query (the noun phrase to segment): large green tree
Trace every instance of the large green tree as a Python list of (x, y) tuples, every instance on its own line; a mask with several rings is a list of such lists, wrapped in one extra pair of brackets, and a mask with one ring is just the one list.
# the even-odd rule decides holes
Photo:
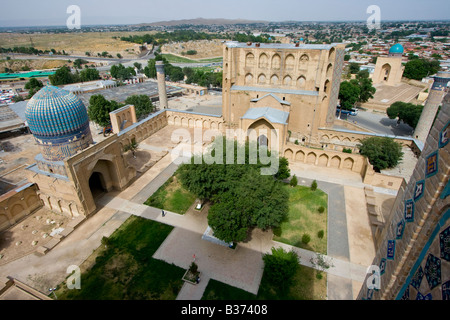
[(367, 157), (370, 163), (376, 171), (395, 167), (402, 158), (403, 154), (401, 144), (397, 143), (394, 139), (387, 137), (371, 137), (363, 140), (361, 144), (358, 146), (361, 154)]
[(440, 65), (439, 61), (435, 60), (429, 60), (418, 58), (419, 59), (414, 59), (407, 62), (405, 66), (405, 70), (404, 71), (403, 76), (410, 79), (421, 80), (426, 77), (432, 75), (436, 73), (440, 70)]
[(99, 71), (97, 69), (93, 68), (89, 68), (82, 70), (80, 73), (80, 77), (81, 81), (85, 82), (92, 81), (100, 79)]
[(78, 74), (73, 74), (70, 69), (66, 66), (62, 66), (62, 67), (58, 69), (55, 73), (55, 74), (49, 76), (49, 81), (50, 79), (51, 84), (55, 86), (68, 84), (75, 83), (80, 81), (80, 78)]
[(358, 100), (360, 96), (361, 90), (358, 84), (353, 81), (343, 81), (340, 86), (339, 95), (338, 95), (340, 102), (341, 109), (349, 110), (353, 108), (354, 108), (355, 104)]
[[(221, 163), (217, 162), (208, 164), (201, 157), (193, 158), (191, 163), (182, 165), (178, 170), (181, 184), (202, 199), (207, 199), (212, 202), (207, 221), (214, 231), (215, 236), (227, 242), (237, 242), (245, 240), (250, 229), (254, 227), (265, 229), (278, 226), (287, 214), (288, 210), (288, 194), (282, 183), (277, 180), (271, 175), (262, 175), (260, 169), (264, 166), (260, 163), (250, 164), (249, 151), (251, 146), (247, 143), (244, 147), (236, 142), (228, 144), (224, 138), (222, 148), (215, 149), (217, 158)], [(240, 158), (241, 151), (245, 151), (244, 157)], [(233, 150), (228, 147), (234, 145)], [(221, 156), (217, 153), (222, 150)]]
[(407, 103), (398, 101), (392, 104), (386, 111), (389, 118), (392, 119), (398, 118), (399, 121), (402, 121), (410, 126), (415, 129), (419, 120), (423, 109), (423, 105), (416, 105), (411, 103)]
[(350, 82), (351, 82), (359, 87), (360, 91), (359, 96), (357, 102), (361, 103), (365, 103), (366, 102), (370, 99), (372, 98), (376, 91), (376, 89), (373, 85), (372, 79), (369, 78), (369, 74), (368, 70), (362, 70), (357, 73), (356, 78), (351, 80)]
[(130, 104), (135, 106), (136, 116), (138, 119), (143, 116), (148, 114), (153, 111), (153, 105), (150, 99), (147, 95), (133, 95), (128, 97), (125, 101), (125, 104)]
[(89, 119), (99, 125), (104, 127), (110, 124), (110, 118), (109, 113), (123, 106), (122, 105), (113, 100), (109, 101), (101, 94), (90, 96), (88, 112)]

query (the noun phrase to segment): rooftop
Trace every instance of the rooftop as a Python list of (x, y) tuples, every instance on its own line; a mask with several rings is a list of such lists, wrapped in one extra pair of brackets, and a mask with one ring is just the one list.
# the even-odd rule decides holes
[[(259, 48), (276, 49), (287, 49), (310, 50), (329, 50), (337, 45), (335, 44), (299, 44), (298, 46), (295, 44), (272, 43), (259, 43)], [(231, 41), (225, 43), (227, 47), (232, 48), (257, 48), (256, 42), (250, 44), (238, 42)]]

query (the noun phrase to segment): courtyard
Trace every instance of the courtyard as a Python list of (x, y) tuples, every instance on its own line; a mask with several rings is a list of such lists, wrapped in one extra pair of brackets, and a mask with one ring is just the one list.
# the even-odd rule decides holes
[[(199, 212), (191, 208), (183, 215), (169, 211), (162, 218), (161, 209), (147, 206), (142, 204), (173, 175), (177, 168), (168, 152), (122, 192), (114, 191), (104, 195), (97, 202), (100, 208), (96, 214), (90, 218), (47, 254), (41, 257), (30, 254), (4, 265), (0, 269), (0, 276), (11, 276), (25, 282), (43, 292), (62, 283), (67, 276), (67, 267), (71, 265), (82, 266), (85, 261), (96, 261), (92, 254), (101, 246), (103, 237), (110, 237), (130, 216), (135, 215), (174, 227), (151, 257), (175, 265), (183, 270), (188, 269), (194, 254), (203, 278), (199, 285), (184, 284), (178, 294), (177, 299), (201, 299), (210, 279), (255, 294), (261, 282), (263, 270), (262, 254), (269, 252), (272, 247), (281, 247), (298, 252), (302, 266), (314, 269), (311, 259), (316, 257), (316, 252), (274, 241), (272, 233), (254, 229), (248, 242), (240, 243), (234, 250), (200, 239), (207, 226), (206, 214), (207, 208)], [(295, 173), (299, 179), (299, 185), (310, 186), (312, 176), (317, 179), (320, 189), (333, 191), (339, 185), (333, 184), (340, 182), (339, 188), (345, 189), (343, 209), (339, 209), (339, 215), (345, 219), (344, 224), (337, 224), (334, 210), (339, 207), (335, 205), (329, 205), (328, 217), (332, 219), (328, 224), (327, 232), (328, 244), (326, 260), (330, 261), (331, 267), (325, 271), (327, 293), (324, 299), (346, 298), (351, 300), (359, 290), (365, 275), (366, 268), (371, 262), (373, 247), (366, 210), (361, 210), (360, 202), (365, 204), (362, 180), (356, 175), (331, 170), (325, 174), (318, 168), (299, 163), (291, 163), (291, 174)], [(139, 144), (140, 150), (169, 151), (179, 144), (175, 143), (167, 143), (167, 137), (178, 127), (168, 126)], [(348, 234), (342, 242), (346, 242), (347, 255), (340, 254), (340, 243), (330, 244), (335, 234)], [(348, 195), (347, 188), (353, 188)]]

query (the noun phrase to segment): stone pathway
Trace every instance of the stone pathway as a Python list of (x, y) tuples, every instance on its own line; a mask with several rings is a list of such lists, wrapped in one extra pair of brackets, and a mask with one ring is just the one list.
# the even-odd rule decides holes
[(348, 256), (341, 257), (329, 255), (321, 255), (330, 266), (328, 269), (323, 269), (317, 265), (311, 263), (311, 259), (317, 259), (318, 254), (314, 252), (278, 242), (272, 240), (268, 233), (263, 233), (252, 235), (252, 240), (247, 243), (239, 244), (236, 250), (231, 249), (200, 239), (207, 226), (206, 214), (202, 215), (201, 219), (190, 214), (182, 215), (168, 211), (163, 218), (159, 209), (136, 203), (122, 198), (105, 195), (100, 201), (102, 205), (135, 215), (170, 225), (176, 227), (156, 252), (153, 257), (181, 267), (187, 269), (192, 261), (193, 254), (201, 258), (196, 261), (204, 275), (201, 286), (185, 284), (178, 299), (200, 299), (209, 279), (212, 278), (256, 294), (262, 277), (263, 268), (262, 255), (269, 252), (272, 247), (283, 247), (286, 251), (294, 250), (298, 255), (300, 264), (326, 272), (332, 277), (337, 276), (339, 285), (328, 284), (330, 298), (352, 299), (352, 281), (362, 282), (365, 278), (367, 267), (349, 262), (348, 251), (348, 242), (335, 240), (342, 245), (335, 244), (336, 248)]

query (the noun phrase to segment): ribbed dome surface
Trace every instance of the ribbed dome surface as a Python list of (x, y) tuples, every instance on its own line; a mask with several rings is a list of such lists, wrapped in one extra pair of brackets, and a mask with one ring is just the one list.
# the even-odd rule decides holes
[(31, 98), (27, 105), (25, 115), (31, 132), (36, 136), (49, 138), (54, 137), (60, 137), (78, 133), (89, 125), (89, 120), (86, 108), (81, 100), (72, 93), (57, 87), (48, 85), (44, 87)]

